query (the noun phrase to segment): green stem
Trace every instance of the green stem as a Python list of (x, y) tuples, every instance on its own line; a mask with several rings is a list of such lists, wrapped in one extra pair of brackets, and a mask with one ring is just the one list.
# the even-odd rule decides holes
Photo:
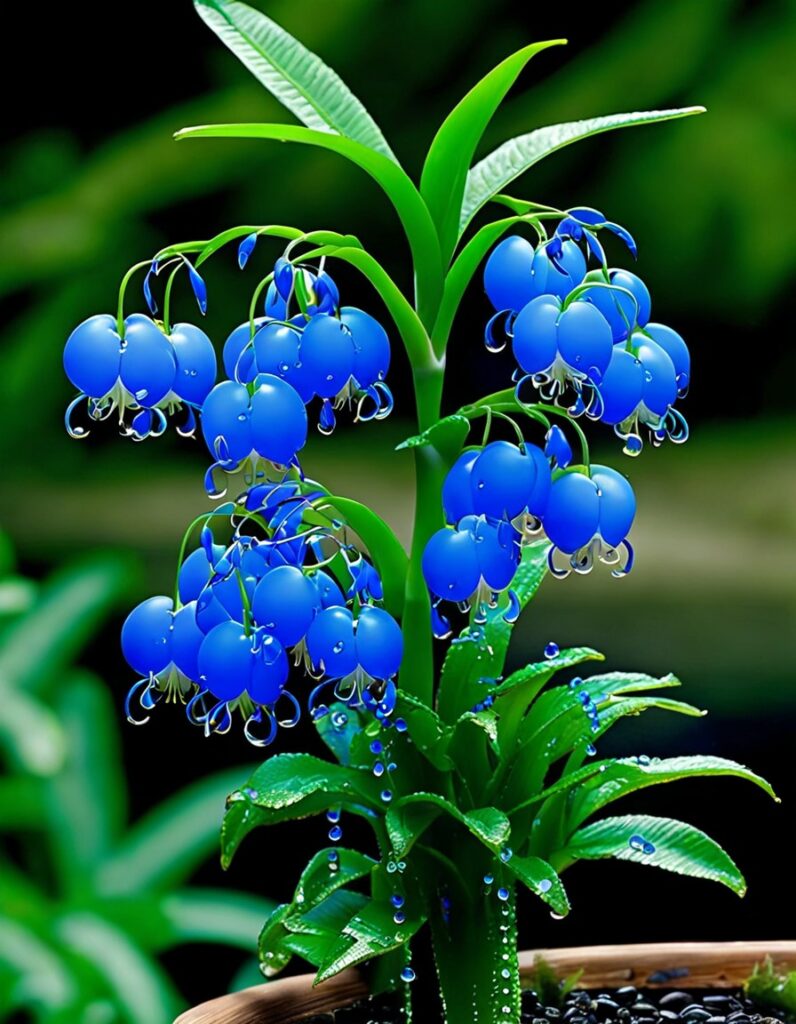
[(174, 281), (176, 276), (182, 265), (180, 264), (170, 272), (164, 292), (163, 309), (163, 316), (164, 330), (167, 335), (171, 333), (170, 315), (171, 299), (171, 295)]
[[(433, 705), (434, 683), (434, 656), (430, 598), (422, 570), (422, 556), (429, 538), (442, 524), (441, 491), (447, 467), (439, 453), (431, 445), (414, 448), (416, 483), (416, 494), (412, 541), (406, 581), (403, 627), (405, 636), (413, 641), (406, 646), (399, 682), (402, 688), (420, 699), (429, 706)], [(444, 373), (444, 363), (427, 369), (414, 364), (413, 375), (417, 409), (418, 428), (421, 433), (439, 420)]]
[(117, 331), (120, 337), (124, 338), (124, 300), (127, 287), (134, 274), (143, 268), (151, 266), (151, 260), (146, 260), (133, 265), (124, 276), (120, 284), (117, 311)]
[(449, 923), (445, 922), (438, 911), (431, 916), (432, 939), (446, 1024), (517, 1024), (520, 1019), (520, 986), (517, 948), (515, 888), (507, 886), (508, 898), (504, 901), (498, 898), (496, 888), (501, 883), (498, 879), (490, 893), (478, 895), (467, 902), (452, 901)]

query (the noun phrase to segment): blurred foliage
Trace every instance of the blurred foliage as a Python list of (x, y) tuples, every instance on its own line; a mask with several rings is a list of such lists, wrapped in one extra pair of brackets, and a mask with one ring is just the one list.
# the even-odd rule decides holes
[(74, 665), (74, 660), (121, 598), (127, 598), (134, 569), (127, 559), (108, 553), (75, 563), (38, 585), (14, 574), (10, 550), (4, 538), (0, 544), (0, 726), (0, 869), (0, 1019), (20, 1009), (45, 1024), (147, 1024), (171, 1018), (185, 1004), (156, 957), (184, 943), (216, 943), (250, 951), (261, 919), (272, 907), (267, 901), (239, 893), (189, 886), (186, 880), (218, 845), (218, 824), (225, 798), (247, 770), (243, 767), (196, 782), (128, 825), (126, 783), (117, 725), (120, 715), (103, 681)]

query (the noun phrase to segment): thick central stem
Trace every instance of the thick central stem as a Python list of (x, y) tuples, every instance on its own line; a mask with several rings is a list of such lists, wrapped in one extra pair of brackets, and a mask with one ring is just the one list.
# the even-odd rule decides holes
[[(439, 454), (430, 446), (420, 446), (414, 449), (416, 481), (416, 491), (412, 541), (406, 584), (403, 627), (405, 636), (411, 637), (411, 644), (407, 644), (400, 676), (400, 686), (432, 707), (434, 690), (434, 658), (430, 599), (422, 571), (422, 555), (428, 540), (441, 524), (441, 490), (446, 468)], [(421, 432), (436, 423), (440, 415), (444, 370), (444, 361), (435, 365), (413, 368), (417, 410), (418, 428)]]
[(512, 888), (500, 892), (506, 899), (500, 899), (494, 887), (491, 892), (476, 897), (466, 905), (459, 906), (454, 902), (447, 920), (435, 915), (431, 921), (434, 952), (444, 1011), (445, 1024), (517, 1024), (520, 1018), (520, 987), (517, 954), (515, 894)]

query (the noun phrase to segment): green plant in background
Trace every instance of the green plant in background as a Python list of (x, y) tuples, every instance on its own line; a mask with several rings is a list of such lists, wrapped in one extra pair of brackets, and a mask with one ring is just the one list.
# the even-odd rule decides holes
[(247, 949), (258, 920), (271, 909), (267, 901), (234, 892), (192, 887), (186, 881), (216, 843), (214, 820), (240, 769), (207, 778), (175, 795), (130, 825), (126, 819), (126, 787), (118, 742), (117, 714), (103, 681), (72, 662), (107, 613), (129, 589), (130, 565), (115, 556), (95, 557), (61, 571), (39, 586), (12, 574), (3, 539), (3, 575), (0, 584), (0, 755), (6, 767), (0, 782), (0, 1017), (24, 1010), (41, 1022), (150, 1024), (174, 1016), (185, 1003), (156, 959), (160, 953), (187, 943), (206, 942)]
[[(615, 235), (635, 254), (630, 234), (589, 207), (563, 211), (507, 196), (503, 189), (549, 153), (600, 132), (698, 113), (701, 108), (614, 115), (542, 128), (511, 140), (473, 165), (482, 134), (528, 60), (554, 43), (531, 45), (510, 56), (473, 88), (443, 123), (429, 149), (418, 187), (406, 174), (373, 119), (333, 72), (273, 22), (239, 2), (196, 0), (200, 14), (271, 92), (305, 124), (219, 125), (185, 129), (177, 136), (289, 141), (335, 152), (367, 172), (391, 201), (407, 237), (415, 277), (411, 300), (355, 236), (274, 225), (245, 225), (207, 240), (169, 246), (126, 274), (116, 315), (96, 316), (77, 327), (66, 344), (65, 368), (79, 392), (66, 418), (73, 436), (86, 436), (72, 416), (84, 402), (94, 422), (118, 413), (123, 432), (139, 440), (162, 434), (174, 412), (194, 427), (196, 409), (214, 462), (205, 478), (209, 494), (223, 498), (234, 474), (243, 474), (244, 493), (193, 523), (185, 535), (174, 596), (150, 598), (131, 613), (121, 635), (126, 658), (141, 676), (128, 697), (128, 715), (179, 699), (206, 733), (228, 731), (240, 711), (250, 740), (264, 746), (299, 714), (299, 702), (286, 691), (288, 647), (319, 681), (309, 698), (313, 719), (337, 764), (303, 753), (267, 759), (231, 797), (221, 833), (225, 864), (253, 828), (325, 813), (331, 842), (305, 868), (292, 901), (272, 912), (259, 939), (263, 968), (271, 975), (297, 954), (317, 966), (319, 982), (352, 965), (371, 961), (373, 989), (405, 987), (430, 966), (411, 959), (411, 939), (429, 926), (446, 1020), (517, 1022), (520, 1010), (516, 928), (516, 889), (527, 888), (560, 917), (570, 910), (560, 874), (577, 860), (613, 857), (715, 880), (742, 895), (746, 883), (730, 857), (700, 830), (677, 820), (634, 814), (592, 819), (617, 799), (648, 786), (696, 776), (737, 776), (774, 795), (766, 781), (735, 762), (712, 756), (596, 759), (596, 743), (614, 723), (652, 708), (698, 716), (698, 709), (660, 694), (678, 680), (616, 671), (555, 683), (555, 673), (601, 658), (593, 649), (546, 647), (543, 658), (505, 677), (504, 664), (513, 627), (546, 576), (588, 571), (597, 560), (629, 572), (634, 494), (620, 473), (592, 463), (577, 413), (613, 426), (628, 454), (638, 454), (646, 428), (655, 443), (688, 435), (674, 402), (689, 382), (688, 350), (675, 331), (649, 321), (649, 293), (636, 275), (608, 267), (601, 239)], [(385, 332), (369, 314), (342, 305), (326, 261), (346, 262), (369, 279), (394, 321), (412, 368), (418, 433), (403, 444), (416, 459), (416, 509), (412, 544), (407, 556), (388, 525), (367, 508), (304, 478), (296, 455), (307, 439), (307, 403), (321, 398), (320, 430), (332, 432), (338, 410), (353, 405), (358, 419), (382, 418), (393, 406), (385, 380), (390, 354)], [(215, 386), (215, 354), (205, 333), (169, 317), (172, 281), (185, 270), (203, 313), (208, 295), (196, 268), (230, 241), (243, 269), (261, 238), (285, 239), (285, 252), (254, 290), (247, 319), (224, 345), (225, 382)], [(519, 368), (516, 386), (441, 417), (446, 349), (461, 298), (490, 249), (484, 280), (496, 312), (487, 329), (488, 348), (511, 344)], [(133, 273), (147, 268), (143, 292), (154, 317), (153, 283), (169, 267), (162, 320), (125, 312), (125, 290)], [(372, 827), (374, 845), (363, 851), (340, 846), (342, 813), (359, 815)], [(471, 230), (473, 218), (493, 201), (511, 213)], [(468, 621), (457, 630), (446, 617), (444, 601), (457, 602)], [(433, 641), (454, 635), (439, 673)], [(545, 450), (526, 442), (523, 427), (544, 432)], [(515, 227), (535, 232), (536, 248), (518, 235), (495, 244)], [(489, 438), (506, 424), (517, 444)], [(475, 424), (484, 427), (482, 442), (465, 446)], [(580, 444), (578, 463), (558, 420)], [(287, 721), (276, 709), (282, 699), (293, 704)], [(531, 386), (542, 390), (542, 402), (523, 397)], [(599, 265), (588, 274), (583, 248)], [(187, 554), (196, 528), (201, 542)]]
[(796, 972), (779, 972), (769, 957), (764, 963), (755, 965), (754, 971), (744, 986), (745, 993), (758, 1004), (787, 1015), (790, 1020), (796, 1017)]

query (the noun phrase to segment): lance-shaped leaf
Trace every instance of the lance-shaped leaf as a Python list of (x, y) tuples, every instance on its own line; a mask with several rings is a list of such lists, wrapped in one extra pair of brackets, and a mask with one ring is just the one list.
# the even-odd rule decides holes
[(513, 855), (504, 866), (524, 885), (550, 906), (556, 914), (563, 916), (569, 913), (570, 907), (569, 899), (559, 876), (551, 864), (539, 857), (533, 856), (524, 857)]
[(717, 881), (741, 896), (745, 894), (746, 884), (743, 876), (729, 855), (711, 838), (691, 825), (674, 819), (641, 815), (628, 815), (604, 819), (587, 826), (574, 834), (563, 850), (556, 854), (556, 861), (563, 866), (578, 859), (595, 859), (609, 857), (657, 867), (680, 874)]
[(450, 113), (438, 131), (428, 151), (421, 177), (421, 191), (439, 231), (443, 253), (447, 256), (453, 249), (456, 242), (462, 202), (469, 166), (482, 135), (500, 104), (522, 70), (533, 56), (551, 46), (564, 44), (565, 40), (559, 39), (529, 45), (504, 60), (475, 85)]
[[(487, 623), (466, 628), (452, 644), (444, 661), (440, 682), (437, 711), (445, 721), (452, 723), (486, 695), (485, 683), (492, 684), (501, 676), (514, 623), (506, 620), (505, 615), (509, 607), (508, 598), (504, 593), (496, 608), (487, 610)], [(516, 595), (521, 608), (526, 606), (538, 589), (547, 572), (547, 551), (550, 544), (545, 540), (527, 545), (523, 551), (522, 560), (513, 580), (511, 588)]]
[(165, 948), (182, 943), (204, 942), (221, 944), (251, 952), (253, 937), (257, 935), (265, 917), (273, 911), (274, 903), (250, 895), (227, 890), (197, 888), (174, 892), (163, 897), (159, 908), (162, 925), (158, 948)]
[(704, 112), (704, 107), (695, 106), (668, 110), (625, 113), (602, 116), (540, 128), (507, 141), (471, 168), (467, 176), (459, 223), (459, 234), (463, 232), (477, 211), (512, 181), (543, 158), (579, 140), (614, 129), (675, 119)]
[(406, 944), (424, 923), (425, 917), (409, 913), (399, 926), (394, 919), (394, 908), (389, 901), (369, 900), (344, 926), (342, 934), (320, 966), (314, 983), (318, 984), (340, 972), (347, 967), (354, 966), (373, 957), (383, 955)]
[(445, 813), (461, 824), (482, 843), (495, 853), (509, 840), (511, 830), (509, 821), (505, 814), (496, 808), (489, 807), (463, 812), (443, 797), (433, 793), (414, 793), (397, 801), (387, 812), (386, 821), (388, 833), (396, 856), (405, 856), (420, 837), (440, 814)]
[(649, 786), (693, 777), (734, 776), (754, 783), (776, 800), (776, 795), (768, 782), (744, 766), (730, 760), (709, 755), (695, 755), (662, 759), (632, 758), (618, 760), (602, 774), (587, 782), (578, 790), (568, 809), (567, 826), (570, 832), (587, 818), (608, 804), (624, 796)]
[(377, 182), (391, 202), (401, 221), (411, 248), (418, 286), (422, 285), (424, 292), (418, 294), (418, 304), (435, 308), (443, 286), (442, 264), (436, 230), (427, 208), (415, 185), (402, 169), (387, 157), (354, 140), (330, 133), (293, 125), (251, 124), (223, 124), (188, 127), (177, 132), (175, 138), (179, 140), (190, 138), (217, 138), (258, 139), (311, 145), (337, 153), (361, 168)]
[(451, 466), (460, 453), (470, 429), (470, 423), (467, 418), (459, 414), (452, 414), (440, 420), (421, 433), (408, 438), (399, 444), (395, 450), (403, 450), (426, 446), (432, 446), (443, 458), (447, 466)]
[(308, 127), (321, 131), (334, 132), (354, 140), (397, 162), (381, 131), (363, 105), (333, 70), (281, 27), (259, 11), (236, 0), (194, 0), (197, 11), (206, 23), (276, 99)]
[(254, 828), (319, 814), (333, 808), (344, 806), (349, 812), (373, 819), (380, 804), (378, 784), (368, 771), (331, 763), (307, 754), (281, 754), (269, 759), (257, 769), (246, 784), (231, 795), (221, 829), (222, 865), (228, 866), (242, 841)]

